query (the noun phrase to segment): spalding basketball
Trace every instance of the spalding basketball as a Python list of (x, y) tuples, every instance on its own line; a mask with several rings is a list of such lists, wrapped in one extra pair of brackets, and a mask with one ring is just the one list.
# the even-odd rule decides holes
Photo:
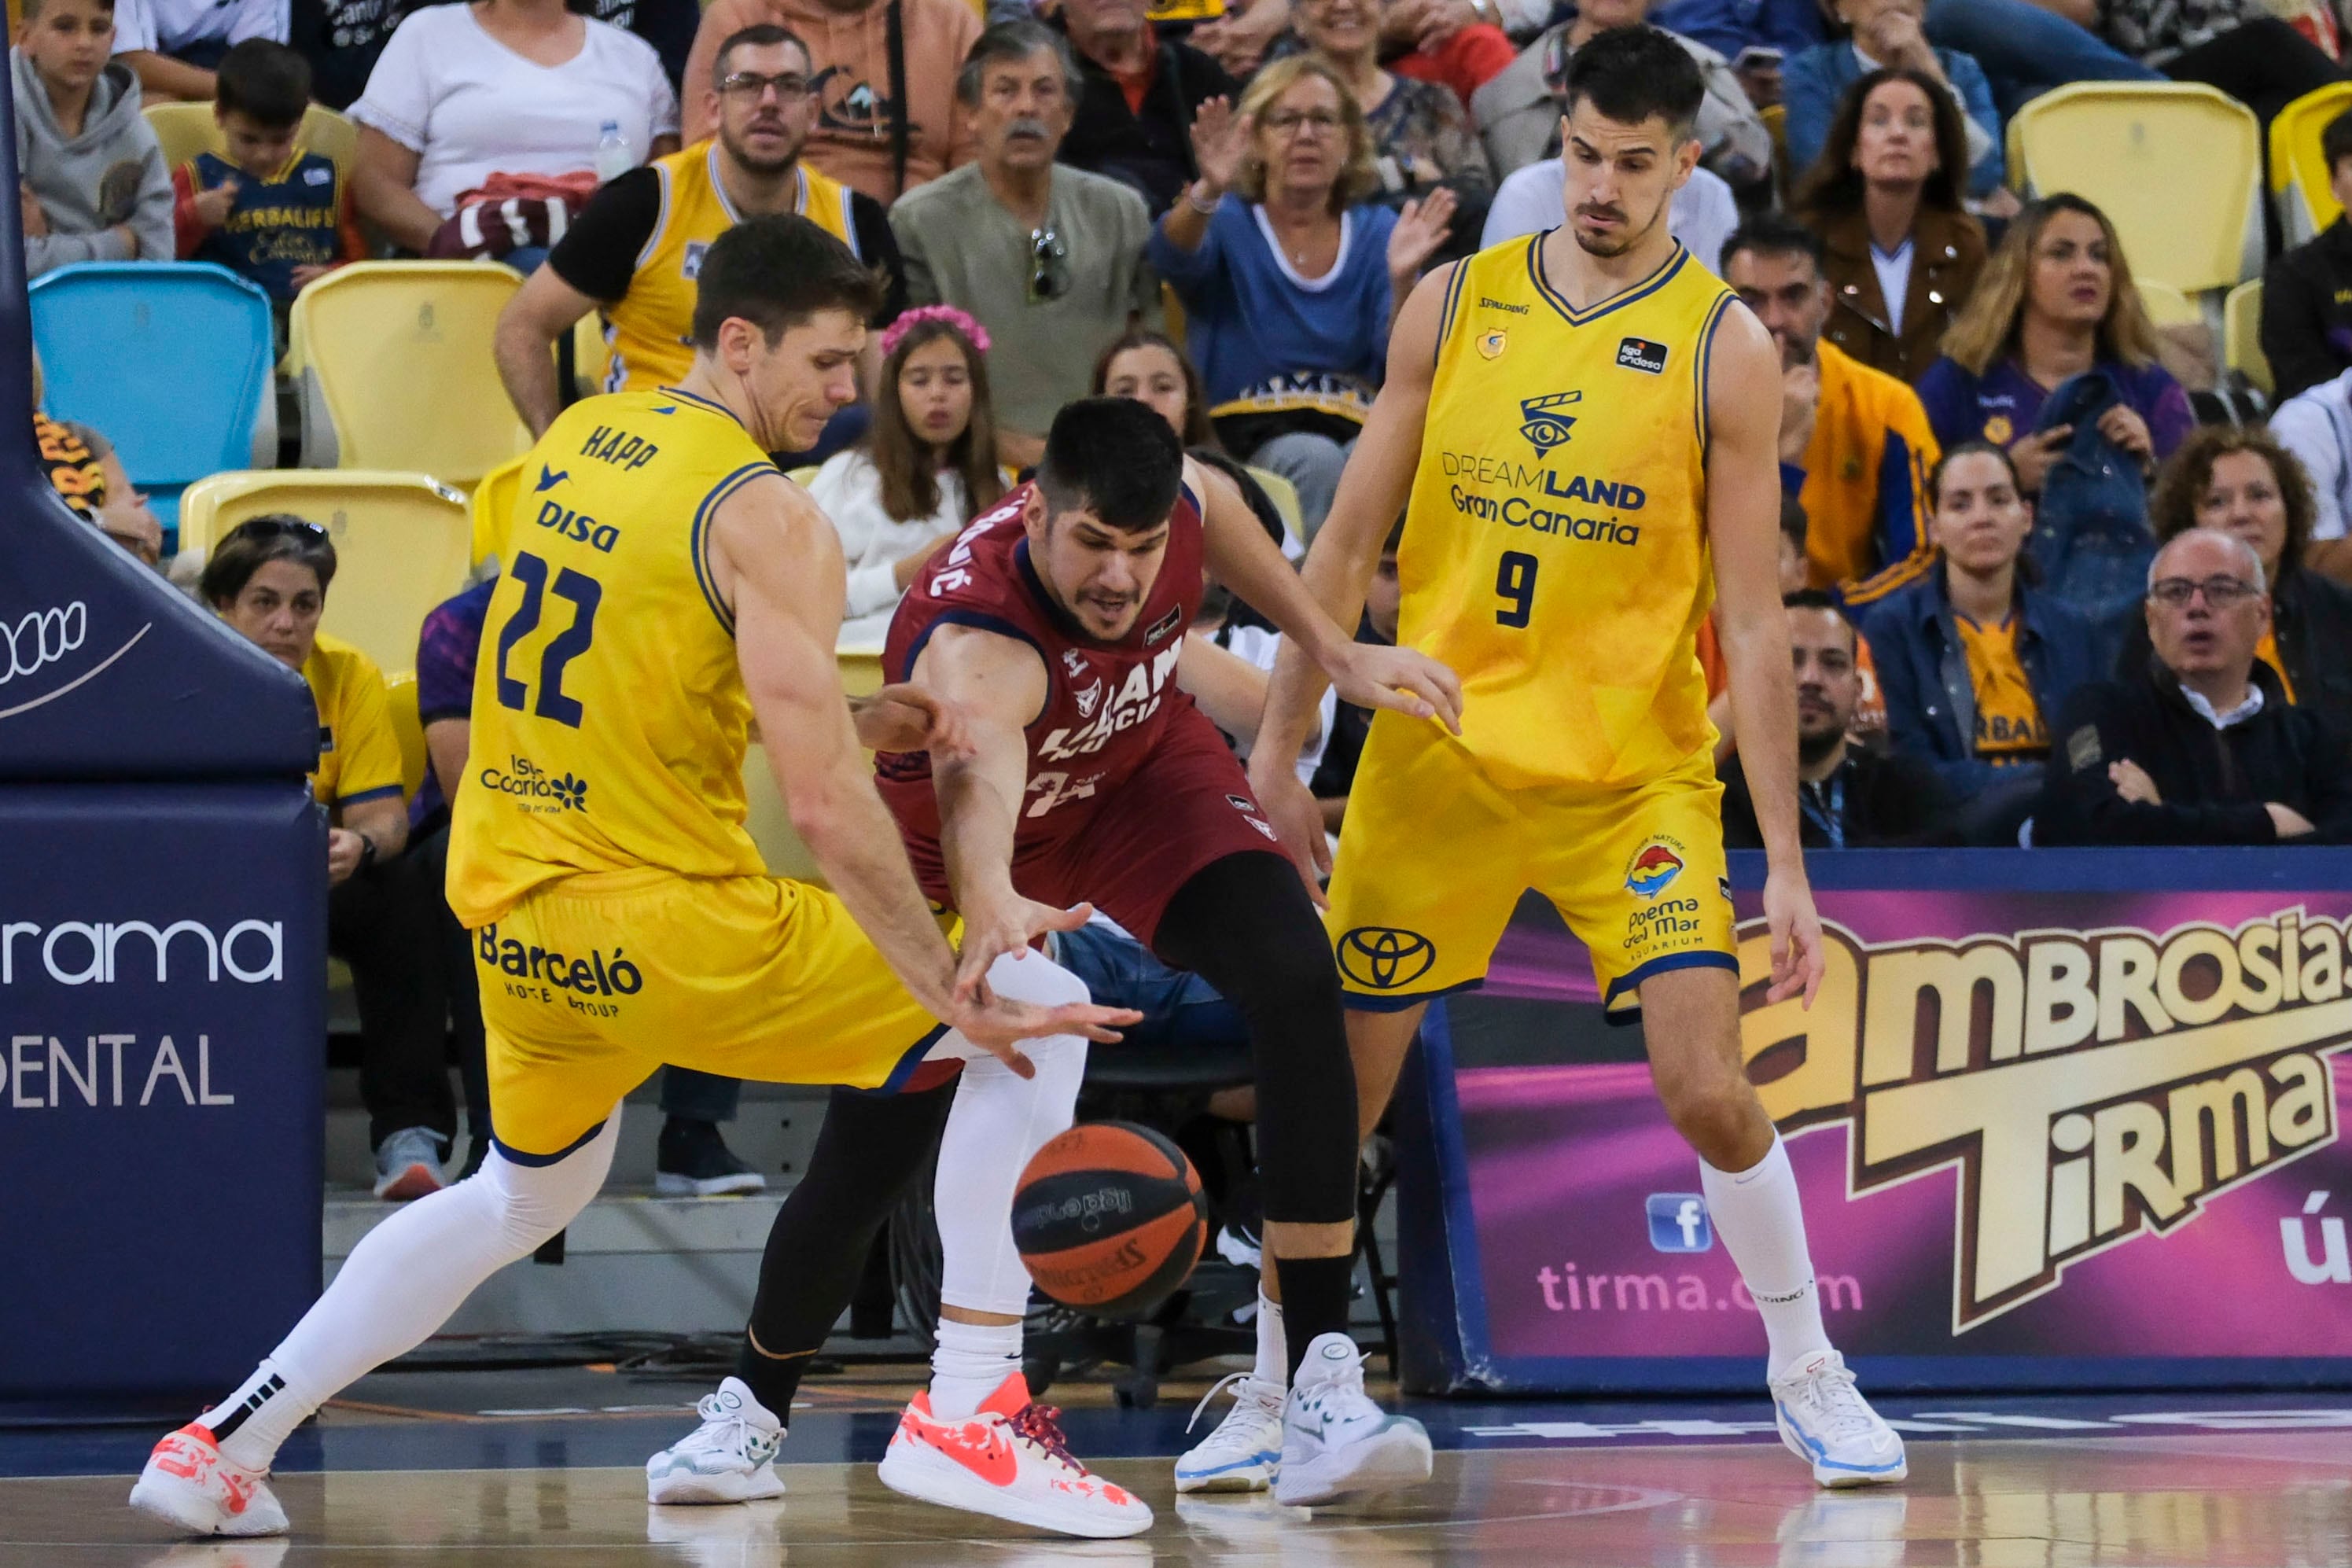
[(1160, 1133), (1129, 1122), (1108, 1121), (1076, 1126), (1045, 1144), (1025, 1167), (1013, 1204), (1013, 1232), (1024, 1262), (1039, 1289), (1058, 1303), (1105, 1318), (1145, 1317), (1190, 1276), (1207, 1237), (1207, 1206), (1199, 1176), (1182, 1152)]

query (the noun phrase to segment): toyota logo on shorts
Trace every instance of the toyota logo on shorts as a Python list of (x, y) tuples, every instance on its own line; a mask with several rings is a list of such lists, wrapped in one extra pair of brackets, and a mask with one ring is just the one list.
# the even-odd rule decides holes
[(1386, 991), (1411, 984), (1431, 970), (1436, 954), (1433, 942), (1419, 933), (1395, 928), (1359, 927), (1343, 933), (1337, 946), (1337, 963), (1344, 977), (1359, 984)]

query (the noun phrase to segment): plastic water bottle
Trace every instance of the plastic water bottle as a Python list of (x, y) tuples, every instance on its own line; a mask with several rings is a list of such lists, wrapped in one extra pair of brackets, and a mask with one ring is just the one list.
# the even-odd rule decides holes
[(602, 122), (593, 167), (600, 184), (607, 183), (635, 166), (636, 159), (623, 135), (619, 122), (609, 120)]

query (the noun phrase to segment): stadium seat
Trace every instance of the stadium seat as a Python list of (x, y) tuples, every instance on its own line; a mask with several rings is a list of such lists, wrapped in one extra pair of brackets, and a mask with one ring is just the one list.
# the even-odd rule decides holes
[(504, 556), (506, 533), (527, 458), (518, 457), (488, 472), (475, 488), (470, 502), (471, 535), (470, 563), (478, 570), (488, 559)]
[(68, 266), (37, 276), (28, 285), (34, 339), (45, 377), (45, 407), (53, 417), (88, 423), (114, 444), (127, 470), (168, 531), (174, 527), (181, 491), (193, 481), (225, 469), (270, 464), (278, 459), (270, 301), (262, 289), (209, 263), (105, 262)]
[(2259, 279), (2242, 284), (2231, 290), (2224, 302), (2224, 363), (2229, 369), (2238, 373), (2267, 396), (2274, 391), (2273, 378), (2260, 343), (2259, 332), (2263, 283)]
[[(163, 102), (145, 107), (144, 113), (160, 143), (167, 167), (174, 169), (204, 152), (224, 153), (225, 145), (215, 115), (212, 102)], [(348, 183), (357, 156), (357, 126), (344, 115), (314, 102), (306, 112), (298, 144), (330, 158)]]
[(573, 382), (575, 395), (581, 397), (595, 395), (606, 391), (604, 381), (611, 363), (611, 350), (604, 333), (604, 322), (601, 313), (592, 310), (576, 323), (572, 337), (574, 359)]
[(2159, 328), (2199, 325), (2205, 319), (2198, 305), (2180, 290), (2167, 283), (2135, 279), (2144, 307), (2154, 324)]
[(1786, 106), (1776, 102), (1759, 110), (1759, 117), (1769, 134), (1772, 149), (1774, 177), (1779, 189), (1785, 195), (1794, 184), (1798, 173), (1790, 170), (1786, 127)]
[(2260, 130), (2252, 112), (2223, 93), (2199, 84), (2080, 82), (2057, 89), (2028, 102), (2011, 121), (2011, 169), (2031, 196), (2073, 192), (2099, 206), (2115, 225), (2136, 278), (2167, 282), (2188, 295), (2228, 288), (2259, 272), (2263, 260)]
[(1247, 471), (1267, 495), (1292, 537), (1303, 550), (1309, 540), (1304, 526), (1298, 496), (1294, 484), (1284, 476), (1262, 468), (1245, 465)]
[(2271, 122), (2268, 142), (2271, 191), (2286, 245), (2302, 244), (2332, 223), (2342, 211), (2333, 194), (2321, 146), (2322, 132), (2328, 122), (2352, 107), (2352, 82), (2334, 82), (2290, 102)]
[[(745, 824), (771, 874), (825, 885), (813, 856), (793, 826), (786, 803), (777, 788), (763, 746), (756, 742), (747, 749), (744, 771), (746, 806)], [(852, 697), (869, 694), (882, 684), (879, 655), (839, 654), (837, 660), (845, 690)]]
[(429, 765), (429, 755), (421, 721), (415, 671), (404, 668), (386, 679), (391, 721), (402, 758), (402, 780), (404, 795), (413, 801), (422, 786)]
[(300, 291), (292, 309), (285, 368), (299, 393), (303, 466), (415, 471), (467, 489), (530, 444), (498, 375), (490, 346), (498, 315), (520, 284), (520, 275), (501, 264), (461, 261), (356, 262), (329, 274)]
[(470, 527), (465, 497), (423, 474), (388, 472), (281, 470), (220, 474), (189, 488), (184, 501), (184, 531), (186, 547), (205, 549), (243, 520), (268, 512), (291, 512), (326, 526), (339, 554), (337, 573), (320, 625), (323, 631), (357, 646), (389, 673), (414, 669), (420, 626), (427, 612), (467, 584)]

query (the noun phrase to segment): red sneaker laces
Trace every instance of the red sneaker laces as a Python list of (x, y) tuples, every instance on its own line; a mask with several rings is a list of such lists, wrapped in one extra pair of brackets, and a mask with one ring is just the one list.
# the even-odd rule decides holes
[(1032, 1441), (1073, 1468), (1083, 1470), (1085, 1467), (1072, 1453), (1057, 1423), (1060, 1413), (1057, 1407), (1045, 1406), (1033, 1401), (1009, 1420), (1008, 1425), (1014, 1433)]

